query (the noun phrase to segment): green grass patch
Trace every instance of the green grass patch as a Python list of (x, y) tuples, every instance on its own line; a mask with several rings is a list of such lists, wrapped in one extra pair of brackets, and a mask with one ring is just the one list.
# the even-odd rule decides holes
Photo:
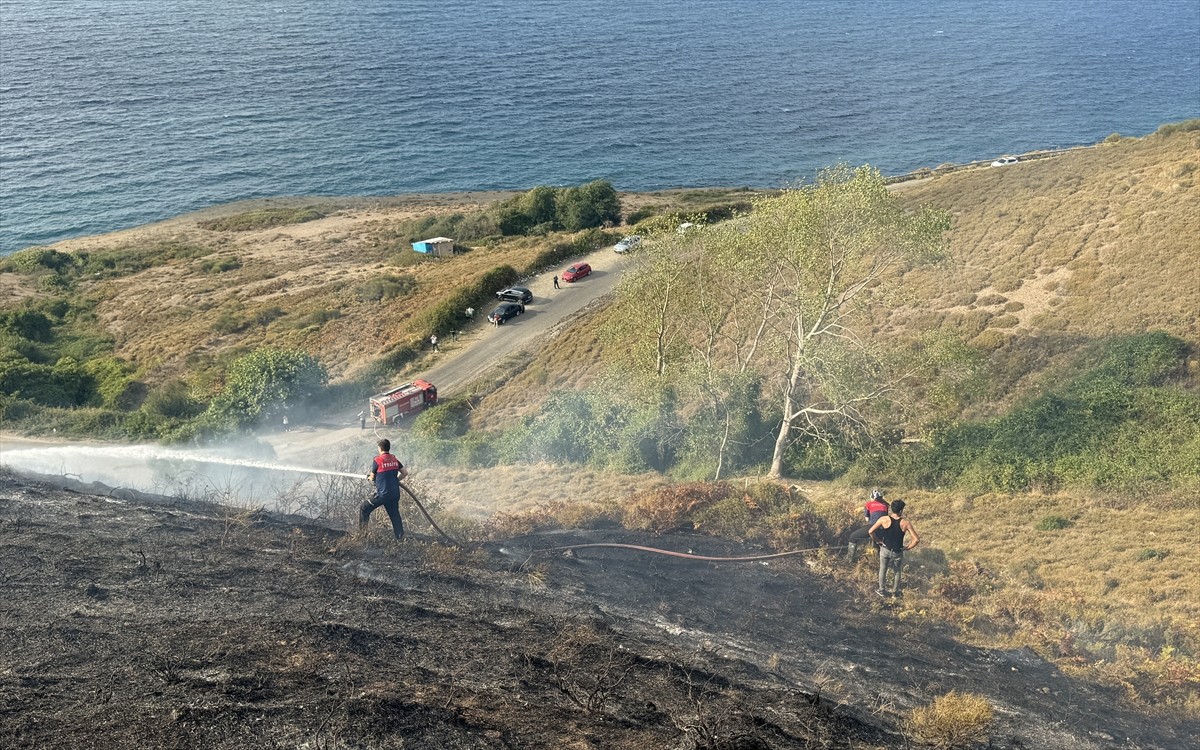
[(1056, 515), (1047, 515), (1040, 519), (1036, 525), (1036, 528), (1041, 531), (1055, 531), (1065, 529), (1071, 527), (1074, 523), (1069, 519)]

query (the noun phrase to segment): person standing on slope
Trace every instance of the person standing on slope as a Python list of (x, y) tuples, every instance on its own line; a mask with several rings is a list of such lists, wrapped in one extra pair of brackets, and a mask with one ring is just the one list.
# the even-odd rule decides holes
[(889, 507), (882, 490), (874, 489), (871, 493), (870, 499), (864, 506), (864, 517), (867, 524), (855, 530), (849, 537), (847, 559), (852, 562), (856, 560), (859, 549), (865, 545), (870, 537), (869, 530), (874, 523), (880, 518), (887, 515)]
[[(890, 593), (893, 597), (901, 595), (901, 573), (903, 565), (903, 555), (905, 551), (913, 549), (920, 541), (915, 528), (903, 515), (905, 504), (904, 500), (899, 499), (892, 503), (886, 516), (879, 518), (870, 528), (869, 533), (871, 537), (880, 547), (880, 561), (877, 594), (882, 597), (887, 593), (886, 584), (887, 572), (890, 567), (894, 574), (892, 587)], [(904, 544), (905, 534), (911, 535), (911, 543)]]
[(390, 451), (390, 441), (385, 438), (378, 441), (379, 454), (373, 459), (367, 478), (375, 483), (376, 493), (372, 500), (364, 502), (360, 507), (360, 528), (365, 528), (373, 511), (382, 505), (390, 518), (395, 538), (400, 541), (404, 535), (404, 527), (399, 511), (400, 481), (408, 476), (408, 471)]

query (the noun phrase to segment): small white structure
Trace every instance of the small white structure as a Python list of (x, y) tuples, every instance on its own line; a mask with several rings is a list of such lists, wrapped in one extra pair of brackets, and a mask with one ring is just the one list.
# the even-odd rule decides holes
[(436, 237), (426, 240), (412, 243), (413, 250), (416, 252), (435, 256), (436, 257), (448, 257), (454, 255), (454, 240), (449, 238), (441, 237)]

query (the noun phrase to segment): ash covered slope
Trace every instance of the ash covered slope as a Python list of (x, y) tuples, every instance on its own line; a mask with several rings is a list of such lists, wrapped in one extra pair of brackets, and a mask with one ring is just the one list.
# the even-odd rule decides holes
[[(0, 563), (5, 587), (0, 616), (0, 746), (18, 748), (270, 747), (475, 748), (735, 748), (906, 747), (898, 717), (952, 688), (982, 693), (998, 708), (992, 748), (1184, 747), (1194, 729), (1125, 712), (1112, 697), (1075, 682), (1028, 653), (991, 652), (959, 645), (948, 636), (899, 622), (894, 610), (831, 588), (817, 569), (802, 562), (718, 566), (617, 551), (528, 556), (532, 549), (598, 538), (566, 533), (462, 552), (422, 542), (368, 547), (322, 526), (209, 506), (130, 501), (73, 492), (0, 474)], [(649, 544), (712, 554), (744, 554), (732, 542), (690, 538), (658, 538)], [(648, 541), (626, 532), (605, 532), (606, 541)]]

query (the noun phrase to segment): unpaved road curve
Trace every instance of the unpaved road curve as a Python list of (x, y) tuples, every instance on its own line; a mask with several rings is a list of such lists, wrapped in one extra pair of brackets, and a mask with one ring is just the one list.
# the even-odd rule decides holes
[[(440, 399), (452, 397), (508, 357), (529, 347), (547, 346), (553, 335), (553, 329), (601, 297), (613, 291), (626, 270), (635, 264), (630, 257), (617, 254), (610, 245), (518, 283), (530, 289), (534, 296), (525, 313), (496, 328), (485, 320), (495, 305), (476, 311), (475, 322), (460, 333), (456, 340), (448, 336), (439, 341), (440, 353), (429, 353), (429, 367), (415, 376), (437, 385)], [(339, 454), (339, 447), (375, 442), (373, 430), (361, 430), (354, 412), (332, 417), (347, 427), (302, 427), (286, 433), (272, 432), (261, 435), (260, 440), (271, 445), (280, 460), (323, 466), (321, 459)], [(560, 275), (572, 262), (587, 262), (594, 268), (590, 275), (574, 283), (560, 282), (560, 290), (553, 289), (553, 275)]]
[(578, 282), (568, 283), (560, 282), (561, 289), (553, 289), (552, 277), (563, 271), (570, 263), (522, 282), (534, 295), (533, 301), (527, 305), (525, 313), (497, 327), (486, 322), (486, 316), (495, 306), (478, 311), (475, 322), (454, 341), (443, 341), (442, 352), (433, 355), (433, 365), (417, 376), (437, 385), (440, 396), (452, 396), (508, 356), (532, 346), (546, 345), (546, 337), (555, 326), (573, 316), (590, 303), (613, 290), (630, 262), (628, 257), (617, 254), (608, 246), (576, 260), (589, 263), (593, 269), (591, 274)]

